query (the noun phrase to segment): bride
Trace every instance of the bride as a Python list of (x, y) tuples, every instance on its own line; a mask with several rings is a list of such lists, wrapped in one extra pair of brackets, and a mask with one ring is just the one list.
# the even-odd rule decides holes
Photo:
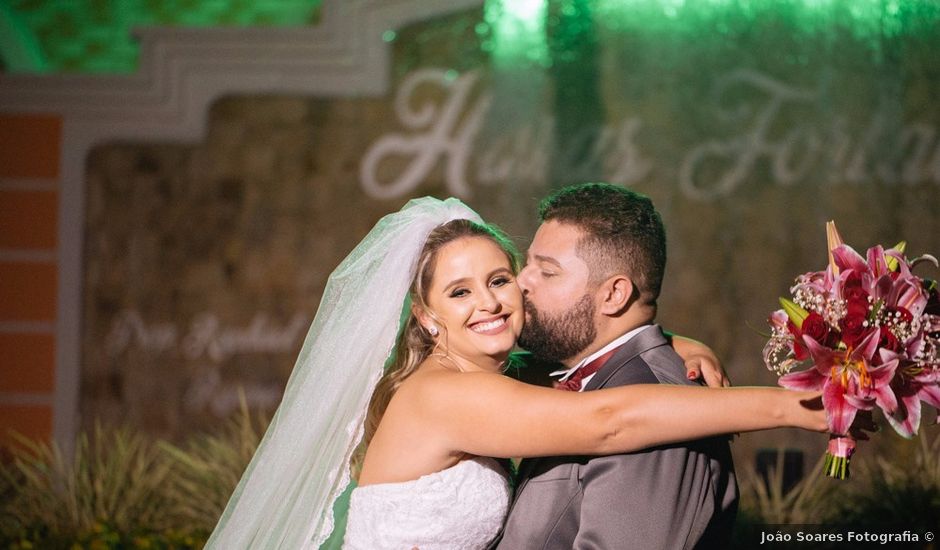
[(356, 488), (351, 495), (345, 548), (484, 548), (498, 534), (509, 505), (510, 491), (506, 474), (494, 458), (623, 453), (667, 443), (720, 434), (789, 426), (825, 432), (825, 413), (803, 405), (819, 393), (766, 388), (708, 388), (660, 385), (637, 385), (577, 393), (524, 384), (502, 375), (524, 321), (522, 295), (515, 281), (519, 260), (510, 242), (459, 201), (422, 198), (382, 220), (332, 274), (278, 411), (205, 548), (317, 548), (333, 530), (333, 504), (349, 481), (349, 464), (361, 439), (367, 445)]

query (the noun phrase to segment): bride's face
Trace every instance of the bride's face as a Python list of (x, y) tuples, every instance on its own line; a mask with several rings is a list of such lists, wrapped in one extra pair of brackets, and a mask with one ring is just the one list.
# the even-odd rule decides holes
[[(445, 245), (438, 251), (426, 302), (436, 318), (438, 326), (444, 325), (437, 338), (448, 354), (464, 366), (490, 369), (501, 364), (512, 349), (521, 330), (524, 318), (521, 292), (518, 287), (508, 259), (500, 247), (485, 237), (463, 237)], [(434, 321), (430, 319), (420, 319), (425, 326)]]

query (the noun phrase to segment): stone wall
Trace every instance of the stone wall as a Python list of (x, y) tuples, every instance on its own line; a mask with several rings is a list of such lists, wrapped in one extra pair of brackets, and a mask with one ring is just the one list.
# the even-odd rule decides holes
[[(658, 320), (670, 329), (705, 341), (719, 353), (737, 384), (775, 384), (760, 360), (766, 319), (797, 274), (825, 267), (825, 221), (835, 219), (846, 241), (860, 249), (907, 239), (909, 254), (940, 253), (940, 155), (936, 63), (921, 48), (934, 39), (911, 30), (881, 41), (875, 52), (865, 37), (844, 33), (837, 14), (814, 30), (764, 11), (739, 22), (731, 12), (695, 23), (680, 17), (674, 27), (628, 25), (594, 12), (595, 32), (580, 37), (595, 47), (567, 46), (562, 33), (584, 33), (577, 20), (548, 16), (546, 59), (515, 59), (498, 26), (479, 9), (397, 30), (394, 37), (393, 90), (389, 97), (348, 99), (255, 96), (225, 98), (212, 105), (206, 139), (200, 144), (110, 143), (98, 147), (88, 160), (82, 412), (85, 426), (97, 418), (128, 421), (170, 437), (212, 426), (235, 409), (240, 386), (252, 406), (270, 409), (277, 403), (329, 273), (378, 219), (412, 197), (460, 195), (486, 218), (505, 227), (523, 249), (535, 228), (537, 201), (561, 183), (605, 179), (651, 195), (666, 221), (670, 255)], [(742, 438), (737, 450), (784, 444), (819, 450), (825, 442), (817, 435), (776, 432)], [(746, 31), (755, 20), (769, 30), (762, 39)], [(427, 170), (416, 169), (423, 154), (432, 159)], [(724, 24), (724, 35), (708, 33)]]

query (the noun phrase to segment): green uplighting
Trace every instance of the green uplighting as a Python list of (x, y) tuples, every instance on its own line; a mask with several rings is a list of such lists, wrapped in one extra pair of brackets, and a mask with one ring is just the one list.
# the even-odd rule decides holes
[(489, 44), (485, 44), (490, 50), (492, 58), (497, 66), (507, 66), (521, 63), (532, 64), (546, 64), (549, 59), (545, 33), (545, 24), (547, 5), (547, 0), (487, 0), (484, 9), (484, 17), (491, 39)]
[(545, 17), (545, 0), (517, 0), (507, 2), (503, 4), (503, 15), (514, 20), (519, 24), (533, 30), (540, 27), (540, 21)]
[[(927, 39), (938, 34), (939, 0), (484, 0), (484, 17), (473, 28), (496, 67), (549, 67), (554, 61), (546, 36), (558, 21), (575, 19), (579, 8), (590, 14), (585, 21), (610, 36), (659, 34), (669, 41), (695, 35), (712, 42), (717, 38), (755, 40), (755, 34), (770, 32), (789, 36), (820, 37), (849, 34), (869, 51), (880, 52), (887, 37), (916, 36)], [(30, 73), (53, 72), (124, 73), (137, 71), (140, 45), (131, 37), (133, 28), (151, 26), (207, 27), (216, 26), (291, 26), (316, 25), (322, 0), (123, 0), (0, 0), (0, 60), (6, 72)], [(381, 36), (386, 43), (399, 40), (398, 29), (387, 29)]]
[(124, 0), (115, 1), (82, 0), (1, 0), (0, 5), (0, 57), (7, 72), (37, 73), (42, 72), (127, 73), (137, 71), (140, 45), (132, 38), (132, 30), (137, 27), (156, 26), (198, 27), (300, 26), (316, 24), (322, 0), (262, 0), (221, 2), (214, 0)]
[(934, 19), (940, 9), (940, 3), (933, 0), (661, 0), (594, 0), (593, 4), (598, 15), (597, 21), (607, 26), (619, 28), (656, 24), (665, 17), (669, 19), (682, 18), (689, 24), (700, 24), (723, 17), (743, 17), (752, 19), (765, 16), (782, 17), (799, 22), (805, 29), (837, 24), (851, 27), (856, 36), (882, 34), (903, 28), (903, 22), (918, 18)]

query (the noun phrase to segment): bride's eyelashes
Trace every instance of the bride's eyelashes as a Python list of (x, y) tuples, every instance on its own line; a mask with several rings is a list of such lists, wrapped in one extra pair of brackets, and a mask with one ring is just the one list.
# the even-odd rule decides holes
[(495, 278), (490, 284), (491, 286), (500, 287), (511, 283), (512, 279), (507, 276), (503, 275)]
[[(490, 282), (488, 286), (498, 288), (504, 286), (513, 282), (512, 278), (506, 275), (501, 275), (496, 277), (494, 277)], [(470, 294), (470, 289), (459, 287), (451, 291), (448, 297), (455, 298), (459, 298), (464, 297)]]

